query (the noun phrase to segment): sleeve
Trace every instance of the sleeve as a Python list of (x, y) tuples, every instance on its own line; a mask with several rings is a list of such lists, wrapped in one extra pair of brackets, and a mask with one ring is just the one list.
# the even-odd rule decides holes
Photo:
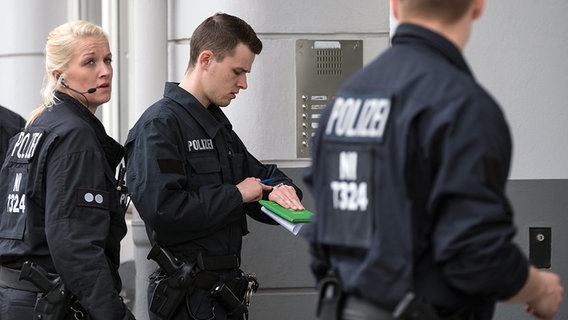
[[(300, 188), (294, 184), (293, 180), (283, 172), (274, 164), (263, 164), (251, 154), (248, 151), (245, 145), (236, 134), (237, 133), (232, 132), (232, 139), (236, 141), (238, 145), (238, 152), (244, 156), (244, 162), (240, 179), (243, 179), (247, 177), (256, 177), (262, 180), (270, 178), (273, 179), (265, 185), (275, 186), (279, 184), (283, 184), (293, 186), (299, 199), (302, 200), (303, 194)], [(246, 214), (257, 221), (268, 224), (277, 225), (278, 223), (261, 211), (261, 205), (257, 202), (253, 202), (251, 203), (245, 203), (244, 206)]]
[[(264, 179), (272, 178), (273, 180), (266, 184), (269, 185), (274, 186), (281, 183), (286, 185), (293, 186), (300, 201), (303, 197), (303, 194), (299, 187), (294, 184), (292, 179), (287, 176), (273, 164), (264, 165), (251, 155), (250, 156), (250, 168), (256, 169), (257, 172), (250, 175)], [(244, 203), (245, 211), (248, 215), (255, 220), (263, 223), (275, 225), (279, 224), (261, 211), (261, 206), (258, 202)]]
[[(105, 176), (106, 161), (101, 153), (90, 151), (81, 151), (52, 158), (48, 163), (46, 177), (46, 203), (45, 214), (46, 236), (55, 268), (67, 287), (75, 296), (93, 319), (127, 319), (130, 313), (122, 302), (115, 284), (110, 263), (105, 254), (105, 244), (109, 233), (110, 221), (107, 184)], [(89, 146), (88, 137), (82, 136), (82, 142)], [(64, 144), (60, 144), (57, 148), (63, 150), (69, 148)]]
[(503, 115), (495, 103), (483, 94), (479, 94), (476, 99), (481, 100), (480, 104), (464, 103), (448, 121), (440, 120), (435, 131), (425, 135), (431, 138), (429, 145), (435, 166), (435, 179), (429, 202), (429, 209), (435, 216), (436, 223), (433, 232), (433, 238), (435, 259), (441, 264), (444, 274), (451, 285), (470, 295), (482, 295), (497, 300), (503, 300), (515, 294), (524, 284), (528, 275), (528, 260), (512, 240), (516, 232), (513, 222), (513, 213), (505, 194), (505, 186), (507, 179), (511, 154), (510, 134)]
[(242, 197), (236, 186), (232, 184), (221, 183), (220, 173), (210, 173), (210, 179), (216, 179), (220, 182), (202, 183), (200, 187), (195, 190), (188, 190), (188, 179), (196, 178), (190, 176), (186, 167), (182, 150), (184, 144), (176, 129), (178, 125), (174, 119), (156, 117), (145, 124), (142, 130), (137, 131), (135, 136), (128, 139), (126, 144), (127, 152), (126, 179), (134, 203), (142, 218), (154, 232), (158, 240), (165, 244), (172, 244), (191, 240), (203, 236), (241, 219), (243, 214)]

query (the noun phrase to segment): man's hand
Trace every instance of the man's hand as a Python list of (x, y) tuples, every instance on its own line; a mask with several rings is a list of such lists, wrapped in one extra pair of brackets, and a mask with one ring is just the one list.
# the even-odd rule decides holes
[(508, 303), (525, 303), (527, 312), (539, 319), (548, 320), (553, 318), (558, 312), (564, 291), (560, 281), (560, 277), (556, 274), (551, 272), (543, 271), (537, 269), (533, 266), (529, 266), (529, 274), (525, 284), (517, 294), (506, 301)]
[(282, 207), (294, 210), (303, 210), (304, 207), (297, 195), (294, 187), (281, 184), (274, 187), (262, 184), (259, 178), (249, 177), (236, 185), (242, 196), (244, 203), (254, 202), (262, 199), (263, 191), (267, 191), (272, 190), (267, 199), (274, 201), (282, 206)]
[(262, 192), (264, 187), (271, 188), (268, 186), (263, 185), (259, 182), (262, 180), (253, 177), (249, 177), (236, 185), (241, 194), (243, 199), (243, 203), (248, 203), (257, 201), (262, 199)]
[(276, 202), (283, 207), (294, 210), (303, 210), (304, 208), (297, 195), (294, 187), (286, 185), (280, 185), (278, 186), (272, 187), (272, 192), (269, 194), (268, 199)]
[(552, 319), (558, 311), (562, 298), (564, 290), (560, 282), (560, 277), (556, 274), (544, 271), (539, 271), (539, 275), (545, 289), (543, 290), (542, 294), (538, 296), (533, 300), (527, 302), (526, 311), (539, 319)]

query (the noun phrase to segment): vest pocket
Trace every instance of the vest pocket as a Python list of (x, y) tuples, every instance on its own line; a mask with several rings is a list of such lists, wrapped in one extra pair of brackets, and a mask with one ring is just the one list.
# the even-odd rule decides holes
[(6, 200), (0, 219), (0, 238), (18, 240), (22, 240), (24, 235), (27, 217), (26, 210), (26, 197), (28, 174), (26, 167), (13, 167), (8, 169), (8, 180)]
[(320, 186), (325, 191), (318, 207), (323, 208), (324, 213), (317, 217), (319, 225), (319, 237), (324, 244), (366, 249), (370, 247), (373, 238), (374, 226), (374, 200), (371, 196), (373, 192), (373, 181), (375, 172), (374, 151), (371, 147), (358, 144), (343, 145), (336, 144), (331, 146), (326, 146), (326, 160), (323, 165), (324, 169), (322, 175), (324, 185)]

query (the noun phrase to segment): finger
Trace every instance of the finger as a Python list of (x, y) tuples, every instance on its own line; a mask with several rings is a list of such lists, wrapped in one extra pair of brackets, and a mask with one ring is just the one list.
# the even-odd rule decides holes
[(287, 208), (295, 210), (303, 210), (304, 208), (295, 191), (294, 187), (290, 186), (282, 186), (275, 188), (275, 197), (278, 197), (282, 203), (281, 205), (285, 206)]
[(275, 187), (272, 192), (271, 192), (269, 197), (280, 205), (285, 208), (292, 209), (292, 203), (290, 200), (283, 187)]
[(284, 197), (286, 198), (286, 199), (290, 207), (291, 208), (295, 210), (300, 210), (304, 209), (304, 208), (296, 193), (294, 188), (290, 186), (283, 190)]

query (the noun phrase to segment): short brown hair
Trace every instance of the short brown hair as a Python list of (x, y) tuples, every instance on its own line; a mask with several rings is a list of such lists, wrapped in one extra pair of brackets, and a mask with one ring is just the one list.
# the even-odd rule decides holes
[(400, 0), (401, 10), (404, 10), (407, 16), (416, 16), (435, 17), (440, 19), (446, 23), (452, 23), (462, 18), (472, 4), (473, 0)]
[(262, 43), (250, 25), (238, 17), (223, 13), (218, 13), (203, 21), (194, 31), (190, 41), (190, 59), (188, 69), (196, 65), (199, 54), (205, 50), (211, 50), (217, 60), (221, 61), (227, 56), (233, 54), (235, 47), (240, 43), (244, 43), (254, 54), (259, 54), (262, 49)]

